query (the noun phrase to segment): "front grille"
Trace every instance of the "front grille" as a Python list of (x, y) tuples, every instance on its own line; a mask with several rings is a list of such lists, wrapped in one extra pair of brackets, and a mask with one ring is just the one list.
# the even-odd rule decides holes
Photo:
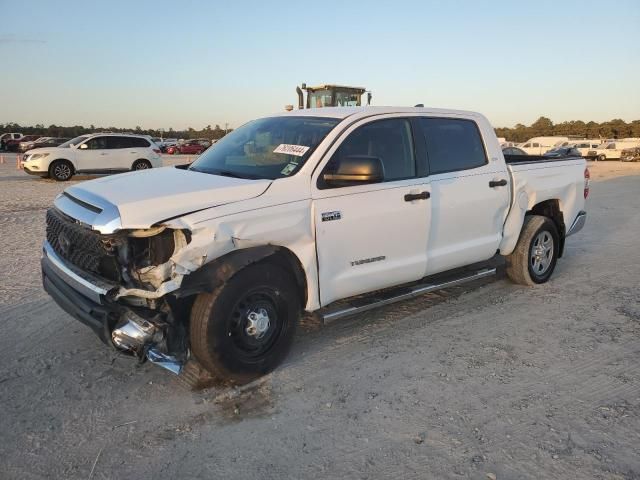
[(120, 273), (116, 255), (115, 240), (114, 236), (104, 235), (89, 229), (73, 221), (52, 207), (47, 211), (46, 220), (46, 239), (58, 255), (82, 270), (116, 282), (120, 280)]

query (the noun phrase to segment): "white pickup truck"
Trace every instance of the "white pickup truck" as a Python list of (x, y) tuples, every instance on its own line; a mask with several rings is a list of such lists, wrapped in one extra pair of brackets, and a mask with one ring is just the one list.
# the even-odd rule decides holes
[(190, 166), (162, 168), (102, 178), (68, 187), (48, 212), (42, 263), (44, 288), (64, 310), (94, 329), (106, 343), (179, 373), (187, 361), (217, 376), (239, 383), (274, 369), (286, 355), (303, 309), (327, 321), (419, 294), (493, 274), (496, 268), (482, 265), (498, 255), (506, 256), (506, 272), (514, 282), (530, 286), (548, 281), (562, 252), (566, 238), (583, 227), (590, 177), (583, 158), (504, 157), (492, 127), (484, 116), (469, 112), (423, 108), (343, 107), (287, 112), (247, 123), (219, 141)]

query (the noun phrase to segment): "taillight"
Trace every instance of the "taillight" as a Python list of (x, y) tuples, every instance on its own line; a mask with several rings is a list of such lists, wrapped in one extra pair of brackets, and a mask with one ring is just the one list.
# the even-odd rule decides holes
[(585, 168), (584, 173), (584, 197), (586, 200), (589, 194), (590, 174), (588, 168)]

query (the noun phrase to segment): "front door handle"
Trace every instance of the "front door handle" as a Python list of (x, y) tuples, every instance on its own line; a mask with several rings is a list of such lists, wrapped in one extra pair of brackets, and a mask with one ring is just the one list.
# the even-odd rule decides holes
[(424, 192), (412, 194), (412, 193), (404, 195), (404, 200), (408, 202), (412, 202), (410, 201), (425, 199), (425, 200), (430, 198), (430, 192), (426, 191), (424, 191)]
[(492, 188), (496, 187), (505, 186), (507, 185), (507, 180), (505, 179), (501, 179), (503, 180), (495, 180), (489, 181), (489, 187)]

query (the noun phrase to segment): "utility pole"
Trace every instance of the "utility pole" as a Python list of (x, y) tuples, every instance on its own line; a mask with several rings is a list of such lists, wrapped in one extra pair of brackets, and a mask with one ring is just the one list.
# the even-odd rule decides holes
[(228, 123), (225, 123), (225, 136), (226, 136), (228, 128)]

